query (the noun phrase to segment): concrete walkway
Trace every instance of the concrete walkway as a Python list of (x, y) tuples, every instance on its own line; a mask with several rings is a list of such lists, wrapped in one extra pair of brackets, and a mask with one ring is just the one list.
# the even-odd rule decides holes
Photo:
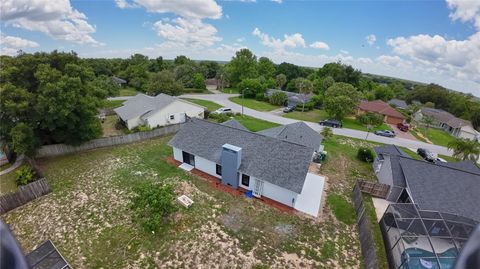
[[(367, 140), (380, 143), (391, 144), (413, 149), (422, 148), (428, 149), (434, 153), (450, 156), (452, 155), (452, 151), (444, 147), (404, 138), (399, 137), (389, 138), (375, 135), (371, 132), (368, 136)], [(187, 94), (180, 96), (190, 98), (206, 100), (214, 102), (226, 107), (230, 108), (235, 112), (242, 112), (242, 106), (232, 102), (227, 98), (238, 96), (238, 94), (223, 94)], [(299, 120), (285, 118), (270, 112), (263, 112), (244, 107), (244, 114), (257, 118), (262, 119), (284, 125), (292, 123), (299, 122)], [(344, 128), (339, 128), (337, 129), (333, 129), (334, 134), (339, 135), (356, 138), (363, 139), (367, 138), (367, 132)], [(309, 122), (304, 122), (313, 129), (320, 132), (324, 129), (317, 123)]]
[(24, 160), (24, 156), (22, 155), (18, 157), (15, 162), (12, 166), (2, 171), (0, 171), (0, 176), (3, 175), (7, 174), (13, 171), (21, 165), (22, 165)]

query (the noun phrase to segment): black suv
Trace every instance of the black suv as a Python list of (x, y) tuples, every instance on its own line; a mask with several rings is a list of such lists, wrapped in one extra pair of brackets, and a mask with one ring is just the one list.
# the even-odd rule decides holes
[(323, 120), (319, 122), (320, 125), (325, 126), (331, 127), (334, 128), (341, 128), (342, 126), (342, 122), (337, 120), (331, 119), (327, 119), (329, 120)]
[(434, 162), (436, 159), (432, 152), (431, 152), (427, 149), (422, 148), (418, 148), (417, 150), (417, 154), (423, 158), (425, 160), (430, 162)]

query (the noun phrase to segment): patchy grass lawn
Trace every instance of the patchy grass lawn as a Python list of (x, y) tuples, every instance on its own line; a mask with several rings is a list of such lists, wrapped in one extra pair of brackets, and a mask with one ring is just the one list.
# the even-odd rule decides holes
[[(172, 149), (165, 144), (171, 137), (166, 137), (118, 147), (99, 149), (77, 154), (37, 161), (44, 171), (53, 189), (52, 193), (2, 216), (12, 228), (24, 250), (28, 252), (47, 239), (51, 239), (74, 268), (119, 268), (192, 267), (251, 268), (297, 268), (301, 267), (328, 268), (360, 268), (361, 259), (356, 226), (337, 219), (328, 206), (324, 205), (322, 218), (318, 220), (283, 213), (256, 200), (233, 196), (215, 189), (209, 183), (167, 163), (165, 158), (172, 155)], [(173, 225), (160, 234), (147, 233), (132, 221), (129, 203), (133, 187), (141, 181), (166, 182), (175, 184), (177, 193), (189, 195), (195, 202), (190, 209), (182, 209), (173, 216)], [(359, 140), (335, 137), (325, 143), (329, 153), (327, 162), (320, 168), (328, 178), (327, 196), (335, 195), (351, 205), (351, 193), (356, 177), (373, 178), (371, 165), (356, 160), (356, 147), (375, 144)]]
[(110, 109), (116, 108), (122, 106), (125, 101), (126, 100), (104, 100), (103, 103), (102, 108), (112, 108)]
[(18, 171), (18, 168), (13, 171), (4, 175), (0, 175), (0, 195), (3, 195), (10, 192), (14, 192), (17, 190), (17, 186), (15, 181), (16, 179), (16, 171)]
[(327, 199), (327, 203), (332, 211), (336, 218), (346, 224), (351, 225), (355, 223), (355, 210), (353, 207), (352, 203), (347, 200), (347, 199), (340, 195), (334, 194), (330, 194)]
[(440, 129), (432, 128), (430, 128), (426, 129), (425, 127), (421, 126), (420, 127), (416, 127), (416, 130), (420, 132), (428, 139), (433, 143), (433, 144), (447, 147), (449, 143), (457, 139), (446, 132)]
[(244, 106), (255, 110), (262, 111), (269, 111), (277, 109), (281, 107), (282, 106), (276, 106), (264, 101), (259, 101), (254, 99), (237, 97), (230, 97), (229, 100), (240, 105), (243, 103)]
[(268, 129), (279, 126), (281, 125), (279, 124), (268, 121), (256, 118), (246, 115), (240, 116), (242, 115), (237, 115), (233, 117), (248, 129), (253, 132), (257, 132), (263, 130)]
[(125, 133), (121, 130), (116, 129), (116, 125), (118, 121), (118, 117), (115, 115), (108, 115), (110, 116), (106, 116), (104, 121), (102, 124), (102, 130), (103, 132), (102, 137), (107, 137), (121, 135)]
[(139, 93), (141, 93), (136, 90), (136, 89), (128, 87), (127, 88), (123, 88), (119, 90), (119, 96), (134, 96), (138, 94)]
[(181, 98), (188, 101), (205, 107), (211, 112), (212, 112), (222, 107), (222, 106), (216, 103), (211, 101), (198, 99), (186, 98)]
[(303, 112), (299, 111), (295, 111), (288, 113), (283, 114), (283, 117), (300, 120), (305, 121), (315, 122), (317, 123), (322, 120), (328, 118), (328, 114), (323, 110), (318, 109), (314, 109), (312, 110)]
[(222, 91), (225, 93), (232, 94), (240, 94), (240, 90), (237, 88), (226, 88)]

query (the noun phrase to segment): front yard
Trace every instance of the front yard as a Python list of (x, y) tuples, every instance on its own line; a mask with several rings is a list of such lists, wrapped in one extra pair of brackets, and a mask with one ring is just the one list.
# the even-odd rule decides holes
[[(171, 137), (166, 137), (118, 147), (101, 149), (50, 159), (38, 160), (54, 192), (2, 216), (11, 227), (26, 253), (45, 240), (51, 239), (74, 268), (112, 268), (197, 267), (200, 263), (207, 268), (216, 267), (225, 268), (274, 267), (359, 268), (361, 261), (358, 236), (352, 215), (351, 191), (356, 177), (373, 178), (370, 164), (362, 163), (355, 158), (356, 150), (359, 146), (373, 146), (370, 142), (337, 137), (325, 143), (329, 158), (320, 171), (327, 176), (327, 201), (321, 217), (315, 220), (301, 216), (283, 213), (256, 200), (238, 197), (219, 191), (206, 181), (183, 171), (168, 163), (166, 158), (172, 155), (172, 150), (165, 144)], [(182, 209), (174, 215), (173, 225), (160, 234), (145, 232), (132, 219), (129, 205), (133, 187), (142, 181), (167, 182), (175, 184), (177, 193), (187, 195), (195, 201), (191, 209)]]
[(419, 132), (431, 142), (436, 145), (444, 146), (447, 147), (449, 143), (455, 140), (455, 137), (452, 136), (446, 132), (440, 129), (432, 128), (427, 129), (423, 126), (419, 126), (414, 129), (412, 133), (417, 137), (419, 136), (414, 132)]
[(248, 98), (234, 97), (230, 97), (229, 100), (237, 104), (242, 105), (249, 108), (260, 111), (271, 111), (277, 109), (282, 107), (280, 106), (276, 106), (264, 101), (259, 101), (254, 99)]

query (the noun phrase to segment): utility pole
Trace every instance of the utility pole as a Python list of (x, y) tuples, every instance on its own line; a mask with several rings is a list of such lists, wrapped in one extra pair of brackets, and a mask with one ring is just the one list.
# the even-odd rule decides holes
[(244, 91), (249, 89), (247, 88), (246, 88), (242, 90), (242, 117), (244, 114)]

